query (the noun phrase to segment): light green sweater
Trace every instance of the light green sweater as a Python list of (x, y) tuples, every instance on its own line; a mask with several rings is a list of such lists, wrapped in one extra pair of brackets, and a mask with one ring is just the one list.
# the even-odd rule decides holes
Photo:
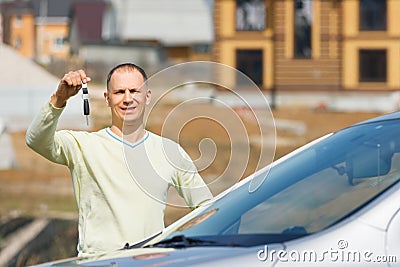
[(170, 140), (147, 131), (145, 138), (134, 144), (128, 143), (113, 133), (107, 128), (94, 133), (66, 130), (56, 131), (57, 122), (63, 109), (58, 109), (47, 103), (33, 121), (27, 131), (26, 139), (27, 145), (35, 151), (51, 161), (68, 166), (71, 173), (75, 196), (79, 212), (78, 228), (79, 232), (79, 240), (77, 248), (80, 255), (99, 253), (122, 248), (126, 243), (133, 244), (159, 232), (164, 228), (164, 212), (168, 189), (170, 185), (174, 186), (188, 205), (193, 208), (213, 197), (199, 175), (192, 161), (179, 145)]

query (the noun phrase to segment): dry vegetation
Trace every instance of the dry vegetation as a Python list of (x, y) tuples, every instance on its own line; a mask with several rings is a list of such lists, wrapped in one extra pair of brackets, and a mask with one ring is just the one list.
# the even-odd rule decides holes
[[(11, 212), (16, 212), (26, 214), (36, 214), (60, 216), (70, 214), (75, 214), (76, 210), (75, 206), (69, 172), (67, 168), (50, 162), (30, 150), (25, 144), (25, 132), (12, 133), (14, 149), (16, 153), (18, 166), (14, 169), (0, 171), (0, 215), (5, 216)], [(284, 129), (277, 129), (277, 137), (279, 144), (276, 150), (275, 158), (278, 158), (307, 142), (330, 132), (380, 114), (374, 113), (353, 113), (319, 112), (303, 108), (287, 108), (273, 110), (274, 120), (286, 119), (304, 123), (306, 130), (304, 134), (300, 135), (294, 134)], [(218, 152), (215, 159), (209, 167), (200, 173), (206, 177), (220, 175), (227, 165), (231, 151), (231, 146), (228, 134), (221, 126), (212, 121), (199, 119), (187, 124), (180, 133), (179, 141), (195, 160), (199, 155), (199, 141), (205, 138), (210, 138), (215, 141)], [(247, 168), (242, 176), (246, 176), (257, 168), (255, 163), (259, 156), (260, 150), (253, 144), (250, 149), (250, 160)], [(94, 114), (95, 120), (94, 129), (98, 129), (107, 125), (109, 120), (105, 114)], [(150, 120), (149, 129), (160, 134), (163, 125)], [(220, 112), (210, 104), (199, 104), (191, 109), (213, 109), (212, 112)], [(171, 112), (173, 106), (165, 106), (157, 110), (161, 117)], [(245, 123), (249, 134), (259, 134), (256, 127), (250, 123)], [(293, 142), (280, 144), (279, 139), (289, 139)], [(165, 218), (168, 225), (174, 219)]]

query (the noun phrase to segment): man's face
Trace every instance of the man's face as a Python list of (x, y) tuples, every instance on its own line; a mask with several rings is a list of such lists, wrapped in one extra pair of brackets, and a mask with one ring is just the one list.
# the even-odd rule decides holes
[(146, 105), (150, 104), (151, 92), (144, 84), (144, 79), (140, 72), (136, 70), (132, 71), (132, 70), (129, 71), (125, 69), (119, 69), (114, 72), (110, 79), (108, 92), (105, 95), (106, 103), (111, 109), (113, 124), (117, 124), (122, 127), (123, 123), (127, 125), (135, 125), (143, 123), (143, 117)]

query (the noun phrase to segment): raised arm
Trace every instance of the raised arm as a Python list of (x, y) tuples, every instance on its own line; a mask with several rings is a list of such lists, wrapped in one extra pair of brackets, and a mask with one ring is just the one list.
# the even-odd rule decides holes
[(29, 127), (26, 134), (26, 144), (36, 152), (48, 159), (54, 162), (66, 165), (68, 165), (68, 160), (63, 149), (63, 143), (59, 135), (56, 134), (56, 129), (59, 118), (69, 98), (77, 94), (81, 88), (83, 83), (90, 82), (91, 78), (87, 77), (83, 70), (66, 73), (61, 80), (55, 93), (51, 96), (50, 101), (41, 109), (40, 113), (36, 115)]

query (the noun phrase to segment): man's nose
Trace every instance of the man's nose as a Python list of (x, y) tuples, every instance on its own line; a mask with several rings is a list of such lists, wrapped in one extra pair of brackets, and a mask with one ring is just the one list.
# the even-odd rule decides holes
[(131, 94), (130, 90), (126, 89), (124, 95), (124, 101), (127, 102), (132, 102), (133, 98)]

